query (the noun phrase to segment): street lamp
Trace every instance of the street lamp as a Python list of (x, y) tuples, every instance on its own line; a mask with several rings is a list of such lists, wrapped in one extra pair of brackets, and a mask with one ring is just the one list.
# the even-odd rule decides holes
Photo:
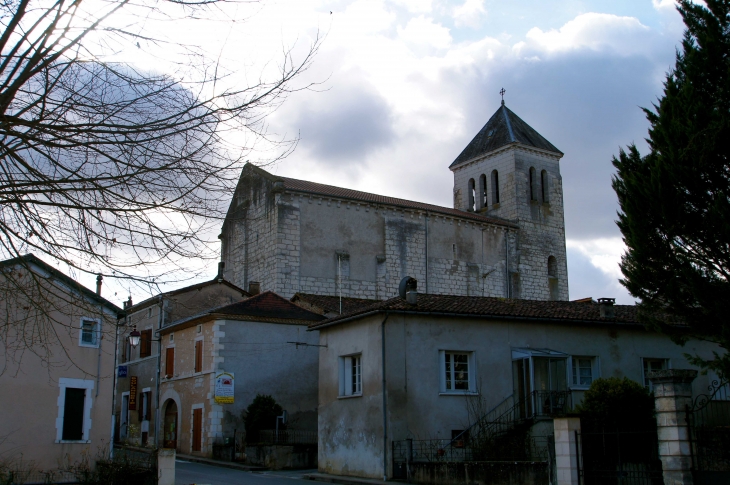
[(140, 343), (141, 333), (137, 331), (136, 326), (135, 326), (132, 331), (129, 335), (129, 341), (130, 345), (134, 348)]

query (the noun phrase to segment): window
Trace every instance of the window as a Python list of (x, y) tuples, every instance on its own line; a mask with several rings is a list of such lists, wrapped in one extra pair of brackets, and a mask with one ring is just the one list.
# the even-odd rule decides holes
[(590, 386), (594, 379), (594, 357), (572, 357), (572, 385), (576, 387), (590, 387)]
[(146, 391), (146, 390), (141, 393), (141, 403), (140, 401), (138, 420), (140, 421), (151, 420), (151, 391)]
[(174, 342), (174, 333), (170, 333), (169, 338), (169, 342)]
[(99, 327), (100, 323), (98, 319), (81, 318), (81, 321), (79, 343), (80, 346), (91, 347), (98, 347), (99, 337)]
[(475, 210), (475, 182), (473, 178), (468, 180), (468, 210), (473, 211)]
[(452, 393), (456, 394), (473, 393), (476, 391), (474, 376), (473, 352), (440, 351), (440, 355), (441, 393)]
[(152, 330), (148, 329), (141, 332), (140, 343), (140, 358), (148, 357), (151, 355), (152, 339)]
[(529, 181), (530, 201), (537, 201), (537, 188), (536, 171), (534, 167), (530, 167), (528, 177), (529, 175)]
[(165, 373), (165, 378), (172, 378), (174, 375), (174, 347), (166, 348)]
[(487, 189), (487, 180), (486, 175), (482, 174), (479, 179), (479, 188), (480, 192), (479, 203), (479, 208), (483, 208), (488, 206)]
[(549, 203), (549, 196), (548, 175), (546, 170), (541, 170), (541, 183), (542, 203)]
[(195, 343), (195, 351), (194, 368), (194, 372), (197, 373), (202, 372), (203, 345), (203, 341), (198, 339)]
[(339, 396), (362, 396), (362, 369), (361, 354), (339, 357), (340, 373)]
[(668, 369), (668, 359), (650, 358), (642, 358), (643, 370), (642, 374), (644, 386), (650, 390), (652, 390), (652, 386), (647, 376), (648, 372), (655, 371), (664, 370)]
[(493, 170), (491, 174), (491, 186), (492, 200), (492, 204), (496, 204), (500, 203), (499, 188), (499, 183), (498, 174), (497, 170)]
[(146, 317), (151, 318), (152, 316), (152, 308), (150, 308), (152, 307), (148, 308), (148, 316)]
[(551, 277), (557, 277), (557, 262), (555, 257), (554, 256), (550, 256), (548, 257), (547, 266), (548, 276)]
[(91, 425), (91, 409), (94, 384), (94, 380), (59, 378), (60, 391), (58, 401), (58, 414), (56, 422), (56, 443), (71, 442), (88, 442)]

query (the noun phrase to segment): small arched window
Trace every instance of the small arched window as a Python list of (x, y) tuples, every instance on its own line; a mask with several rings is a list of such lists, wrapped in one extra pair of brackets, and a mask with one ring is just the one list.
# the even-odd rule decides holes
[(500, 203), (499, 187), (498, 170), (493, 170), (491, 174), (491, 184), (492, 204), (496, 204)]
[(487, 182), (486, 175), (482, 174), (480, 177), (479, 189), (480, 191), (479, 204), (479, 208), (483, 208), (488, 206), (487, 193)]
[(549, 256), (548, 259), (548, 276), (551, 277), (557, 277), (557, 262), (555, 257), (553, 256)]
[(542, 202), (546, 203), (549, 202), (549, 191), (548, 178), (548, 174), (546, 170), (541, 170), (541, 184), (542, 198)]
[(537, 200), (537, 187), (536, 172), (534, 167), (530, 167), (529, 172), (529, 182), (530, 200), (533, 201)]
[(475, 209), (475, 201), (476, 197), (475, 190), (475, 182), (473, 178), (469, 180), (468, 185), (468, 210), (474, 211)]

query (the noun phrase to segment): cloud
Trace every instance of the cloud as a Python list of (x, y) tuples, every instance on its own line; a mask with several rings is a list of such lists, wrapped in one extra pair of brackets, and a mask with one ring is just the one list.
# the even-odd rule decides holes
[(415, 46), (426, 46), (438, 49), (446, 49), (452, 44), (452, 38), (448, 29), (440, 24), (434, 22), (431, 18), (427, 18), (422, 15), (421, 16), (413, 18), (408, 22), (405, 28), (398, 27), (398, 33), (399, 37), (408, 43)]
[(453, 12), (453, 18), (457, 27), (466, 26), (473, 28), (478, 27), (481, 23), (481, 21), (486, 14), (487, 13), (484, 7), (484, 0), (466, 0), (464, 4), (455, 8)]
[(393, 4), (405, 7), (409, 12), (418, 13), (427, 13), (432, 11), (432, 0), (391, 0)]
[(527, 57), (537, 54), (544, 53), (551, 54), (578, 50), (607, 51), (624, 56), (628, 56), (647, 52), (646, 44), (651, 40), (652, 34), (651, 29), (640, 22), (637, 18), (600, 13), (587, 13), (578, 16), (558, 29), (544, 31), (536, 27), (529, 30), (526, 35), (526, 40), (515, 45), (515, 50), (520, 54)]
[[(335, 164), (339, 167), (354, 166), (365, 160), (368, 156), (391, 143), (394, 138), (391, 109), (385, 99), (375, 90), (371, 84), (363, 80), (363, 74), (357, 70), (336, 75), (332, 88), (317, 99), (299, 106), (294, 118), (288, 123), (293, 127), (300, 130), (300, 147), (313, 162), (325, 165)], [(297, 153), (297, 159), (302, 155)]]
[(572, 300), (589, 297), (596, 299), (602, 297), (615, 298), (618, 304), (632, 304), (636, 301), (618, 281), (621, 276), (617, 263), (623, 250), (621, 240), (600, 239), (592, 241), (567, 241), (568, 265), (570, 296)]
[(652, 3), (655, 9), (659, 10), (670, 9), (675, 9), (677, 4), (675, 0), (652, 0)]

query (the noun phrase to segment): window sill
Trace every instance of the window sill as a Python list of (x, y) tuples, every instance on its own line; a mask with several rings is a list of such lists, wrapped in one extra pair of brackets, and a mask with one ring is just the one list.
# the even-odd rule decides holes
[(589, 386), (572, 386), (568, 389), (571, 391), (586, 391), (590, 388), (590, 384)]
[(90, 444), (92, 440), (56, 440), (55, 443), (58, 444)]
[(97, 344), (87, 344), (79, 343), (79, 347), (88, 348), (99, 348), (99, 345)]
[(462, 392), (454, 391), (441, 391), (440, 393), (439, 391), (439, 396), (478, 396), (479, 394), (478, 392), (470, 391), (460, 391)]
[(338, 396), (338, 399), (346, 399), (357, 398), (362, 397), (362, 393), (358, 393), (360, 394), (346, 395)]

